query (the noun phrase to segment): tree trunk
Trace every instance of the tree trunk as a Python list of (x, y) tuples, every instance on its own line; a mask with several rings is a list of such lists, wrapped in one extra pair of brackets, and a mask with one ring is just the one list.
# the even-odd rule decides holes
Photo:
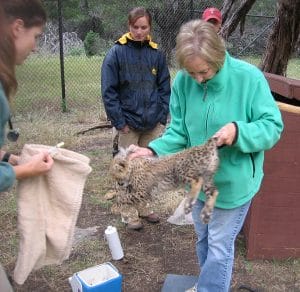
[[(236, 9), (234, 4), (235, 0), (226, 0), (223, 5), (222, 11), (223, 17), (223, 22), (221, 32), (221, 36), (226, 40), (228, 39), (230, 35), (234, 32), (238, 24), (240, 23), (240, 30), (242, 36), (244, 28), (244, 23), (246, 15), (251, 8), (255, 2), (257, 0), (242, 0), (238, 7)], [(231, 15), (231, 17), (228, 16)]]
[(222, 7), (222, 22), (225, 23), (227, 19), (228, 18), (233, 5), (234, 5), (235, 0), (224, 0)]
[(286, 76), (288, 61), (290, 57), (296, 46), (297, 40), (299, 36), (300, 26), (300, 19), (299, 15), (300, 7), (300, 0), (279, 0), (277, 4), (277, 14), (274, 23), (273, 30), (269, 37), (264, 55), (261, 62), (260, 67), (263, 71), (275, 74), (280, 75)]

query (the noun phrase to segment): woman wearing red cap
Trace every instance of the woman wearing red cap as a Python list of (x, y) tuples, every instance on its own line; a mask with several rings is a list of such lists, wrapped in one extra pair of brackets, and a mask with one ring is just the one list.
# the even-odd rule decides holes
[(217, 33), (220, 31), (222, 23), (222, 16), (221, 11), (214, 7), (210, 7), (210, 8), (205, 9), (202, 15), (202, 20), (209, 22), (213, 24)]

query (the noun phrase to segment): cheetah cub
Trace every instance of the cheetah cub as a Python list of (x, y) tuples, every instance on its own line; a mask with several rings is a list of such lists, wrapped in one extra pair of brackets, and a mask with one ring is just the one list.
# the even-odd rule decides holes
[(149, 203), (152, 194), (159, 192), (170, 191), (186, 185), (190, 186), (189, 190), (186, 194), (184, 209), (186, 214), (190, 212), (196, 201), (201, 188), (206, 196), (206, 201), (200, 215), (202, 222), (207, 224), (211, 217), (218, 193), (213, 181), (214, 175), (217, 169), (219, 162), (216, 142), (217, 138), (210, 138), (205, 144), (193, 147), (171, 155), (158, 158), (150, 158), (142, 157), (131, 159), (127, 158), (132, 151), (129, 146), (126, 150), (121, 148), (119, 152), (113, 159), (110, 169), (110, 174), (116, 181), (118, 185), (118, 192), (117, 201), (120, 206), (123, 204), (128, 205), (133, 205), (144, 201)]

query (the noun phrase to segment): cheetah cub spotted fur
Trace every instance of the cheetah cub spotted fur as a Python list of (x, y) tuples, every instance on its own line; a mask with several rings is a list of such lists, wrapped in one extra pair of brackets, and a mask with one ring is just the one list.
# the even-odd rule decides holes
[(110, 169), (111, 176), (116, 180), (118, 187), (118, 193), (117, 200), (118, 204), (134, 204), (139, 202), (152, 200), (150, 195), (158, 192), (171, 191), (188, 184), (190, 186), (189, 190), (186, 194), (184, 208), (186, 214), (190, 212), (196, 201), (201, 188), (206, 196), (205, 204), (201, 212), (200, 216), (203, 223), (207, 224), (211, 217), (218, 193), (213, 181), (214, 175), (217, 169), (219, 162), (216, 142), (216, 138), (210, 138), (205, 144), (193, 147), (171, 155), (158, 158), (157, 157), (151, 158), (142, 157), (131, 159), (128, 158), (132, 151), (129, 146), (127, 149), (120, 149), (119, 153), (113, 159)]

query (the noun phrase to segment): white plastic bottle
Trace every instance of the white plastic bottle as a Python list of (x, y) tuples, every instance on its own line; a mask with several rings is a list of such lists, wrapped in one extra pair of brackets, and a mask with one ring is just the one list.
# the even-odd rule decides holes
[(119, 260), (123, 258), (124, 256), (124, 255), (120, 240), (116, 227), (110, 226), (108, 226), (105, 231), (105, 236), (109, 246), (113, 261), (114, 260)]

